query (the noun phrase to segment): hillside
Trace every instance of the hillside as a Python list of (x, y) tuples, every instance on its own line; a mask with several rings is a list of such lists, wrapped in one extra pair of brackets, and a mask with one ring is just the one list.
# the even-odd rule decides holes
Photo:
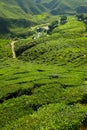
[(70, 0), (50, 0), (46, 1), (40, 0), (12, 0), (14, 1), (8, 0), (1, 0), (0, 3), (0, 36), (1, 38), (3, 33), (5, 35), (4, 38), (7, 37), (22, 37), (26, 38), (26, 37), (31, 35), (33, 33), (30, 31), (30, 27), (34, 26), (34, 25), (43, 23), (48, 19), (46, 18), (51, 17), (51, 15), (75, 15), (79, 13), (87, 13), (87, 0), (81, 1), (83, 0), (74, 0), (76, 1)]
[(82, 1), (82, 0), (77, 1), (79, 0), (72, 1), (74, 0), (51, 0), (47, 1), (39, 0), (13, 0), (14, 1), (8, 0), (9, 1), (3, 0), (5, 1), (1, 0), (0, 3), (0, 17), (18, 18), (26, 18), (27, 20), (27, 16), (28, 18), (30, 14), (34, 15), (36, 14), (40, 14), (44, 12), (51, 12), (53, 14), (68, 14), (83, 13), (87, 13), (87, 7), (86, 9), (87, 1), (87, 0)]
[(44, 12), (45, 12), (46, 8), (40, 4), (35, 2), (34, 0), (30, 1), (32, 0), (12, 0), (14, 1), (8, 0), (9, 1), (5, 0), (4, 1), (2, 0), (0, 2), (0, 15), (1, 17), (16, 18), (26, 18), (26, 20), (28, 16), (29, 18), (29, 14), (38, 14)]
[[(34, 2), (36, 1), (26, 0), (12, 0), (14, 1), (10, 0), (6, 1), (8, 0), (1, 0), (0, 3), (0, 26), (1, 24), (0, 29), (0, 37), (2, 37), (2, 34), (8, 34), (12, 37), (26, 37), (27, 35), (31, 35), (31, 33), (29, 29), (31, 26), (36, 25), (39, 21), (40, 19), (36, 17), (34, 18), (33, 19), (33, 15), (40, 14), (44, 12), (44, 14), (47, 10), (47, 8), (46, 8), (41, 4)], [(22, 32), (20, 33), (17, 35), (18, 32)], [(6, 36), (4, 37), (8, 37), (10, 36)], [(44, 15), (43, 16), (44, 18)]]
[(52, 0), (48, 5), (47, 3), (47, 8), (48, 6), (51, 11), (51, 14), (57, 15), (60, 14), (70, 14), (83, 13), (87, 13), (87, 6), (86, 6), (87, 4), (87, 0), (82, 1), (82, 0), (77, 1), (79, 0), (61, 0), (63, 1), (59, 0)]
[[(10, 45), (12, 41), (9, 39), (5, 40), (1, 39), (0, 43), (0, 130), (41, 130), (86, 130), (87, 128), (87, 33), (84, 22), (77, 21), (76, 17), (70, 17), (70, 15), (67, 19), (67, 23), (63, 24), (59, 24), (51, 33), (47, 35), (44, 31), (41, 36), (37, 39), (37, 34), (34, 34), (35, 39), (32, 39), (32, 36), (28, 37), (25, 39), (18, 39), (15, 44), (16, 58), (12, 60), (12, 54)], [(34, 26), (32, 29), (36, 28), (38, 26)], [(58, 15), (56, 18), (60, 18)]]
[(81, 1), (83, 0), (0, 0), (0, 130), (87, 130), (87, 0)]
[[(54, 29), (51, 35), (49, 35), (43, 34), (39, 39), (37, 38), (36, 39), (29, 42), (28, 38), (26, 41), (21, 40), (20, 43), (16, 43), (15, 47), (18, 58), (25, 61), (30, 61), (38, 63), (59, 64), (59, 65), (64, 64), (70, 63), (77, 64), (85, 64), (86, 60), (84, 57), (84, 56), (86, 53), (87, 43), (86, 45), (87, 39), (87, 37), (84, 36), (86, 35), (85, 28), (85, 24), (82, 22), (77, 21), (76, 18), (70, 17), (68, 17), (68, 20), (66, 24), (64, 25), (59, 24), (59, 26)], [(36, 38), (37, 36), (36, 34)], [(24, 47), (24, 51), (23, 49)]]

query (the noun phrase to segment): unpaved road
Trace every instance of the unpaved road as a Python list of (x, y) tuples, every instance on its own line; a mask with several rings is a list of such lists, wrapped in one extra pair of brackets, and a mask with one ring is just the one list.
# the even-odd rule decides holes
[(13, 41), (11, 42), (11, 46), (13, 57), (14, 58), (16, 58), (15, 48), (14, 44), (18, 41)]

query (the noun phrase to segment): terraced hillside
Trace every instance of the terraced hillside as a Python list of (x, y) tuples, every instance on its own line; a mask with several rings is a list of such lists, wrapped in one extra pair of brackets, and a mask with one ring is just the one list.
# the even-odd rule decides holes
[[(86, 55), (87, 55), (86, 49), (87, 47), (86, 41), (87, 43), (87, 36), (86, 38), (87, 33), (86, 31), (85, 24), (76, 20), (76, 18), (70, 17), (68, 17), (68, 22), (64, 25), (60, 25), (56, 28), (53, 31), (51, 35), (43, 34), (39, 39), (31, 40), (33, 41), (29, 40), (32, 38), (26, 40), (26, 41), (21, 40), (20, 42), (16, 43), (15, 49), (17, 54), (18, 58), (23, 60), (26, 61), (30, 61), (38, 63), (57, 64), (59, 65), (64, 64), (70, 64), (70, 63), (74, 65), (78, 65), (85, 64), (85, 63), (87, 59)], [(37, 35), (36, 36), (37, 38)]]
[[(12, 59), (11, 46), (10, 47), (11, 40), (2, 40), (1, 38), (0, 44), (3, 43), (1, 47), (0, 54), (0, 130), (59, 130), (87, 130), (87, 34), (84, 22), (77, 21), (75, 17), (68, 17), (67, 23), (63, 25), (59, 25), (52, 31), (50, 35), (48, 35), (45, 33), (42, 34), (41, 37), (37, 38), (37, 34), (34, 34), (34, 40), (31, 36), (26, 39), (19, 39), (15, 44), (15, 49), (17, 57), (18, 58)], [(5, 46), (5, 51), (3, 50)]]

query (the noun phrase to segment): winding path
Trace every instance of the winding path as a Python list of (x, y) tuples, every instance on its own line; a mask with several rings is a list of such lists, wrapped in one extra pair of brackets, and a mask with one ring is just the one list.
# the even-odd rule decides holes
[(18, 41), (13, 41), (11, 42), (11, 46), (13, 57), (14, 58), (16, 58), (15, 48), (14, 44)]

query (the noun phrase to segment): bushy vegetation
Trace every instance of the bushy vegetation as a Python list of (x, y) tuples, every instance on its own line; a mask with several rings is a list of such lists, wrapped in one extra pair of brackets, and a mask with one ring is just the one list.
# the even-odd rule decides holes
[[(0, 103), (1, 101), (0, 110), (0, 129), (24, 129), (24, 128), (33, 130), (34, 129), (41, 129), (39, 128), (48, 129), (52, 128), (55, 129), (68, 129), (79, 128), (82, 122), (86, 119), (87, 109), (85, 105), (83, 105), (87, 103), (86, 94), (87, 96), (87, 88), (86, 84), (87, 72), (86, 66), (82, 66), (74, 68), (75, 67), (68, 66), (68, 68), (65, 66), (58, 66), (54, 65), (54, 70), (52, 65), (41, 65), (28, 63), (24, 63), (17, 60), (13, 61), (8, 60), (8, 61), (0, 63), (0, 84), (1, 82), (0, 91)], [(35, 113), (33, 112), (36, 111)]]
[[(10, 45), (11, 40), (1, 39), (0, 42), (1, 49), (0, 52), (0, 130), (41, 130), (78, 130), (83, 127), (87, 127), (87, 43), (87, 39), (86, 35), (85, 24), (79, 21), (74, 17), (67, 17), (67, 22), (64, 24), (58, 24), (58, 26), (52, 30), (52, 34), (48, 35), (44, 33), (38, 38), (34, 30), (38, 27), (36, 26), (31, 29), (34, 33), (34, 39), (32, 39), (33, 34), (25, 39), (18, 39), (15, 45), (15, 49), (17, 57), (18, 58), (12, 59), (12, 54)], [(57, 16), (56, 19), (60, 19)]]
[(5, 58), (5, 59), (9, 57), (11, 58), (12, 56), (11, 46), (10, 43), (12, 41), (4, 39), (0, 39), (0, 59)]
[[(45, 23), (45, 22), (50, 15), (50, 14), (57, 15), (63, 15), (81, 13), (87, 13), (87, 6), (86, 8), (87, 1), (85, 0), (82, 2), (81, 0), (71, 1), (63, 0), (61, 1), (55, 0), (55, 3), (54, 0), (45, 1), (41, 0), (38, 3), (38, 0), (32, 0), (34, 1), (28, 0), (12, 0), (14, 1), (9, 0), (8, 2), (5, 0), (1, 0), (0, 3), (0, 33), (0, 37), (3, 35), (1, 35), (2, 33), (6, 34), (9, 33), (11, 37), (15, 37), (26, 38), (27, 36), (31, 36), (33, 33), (34, 32), (30, 31), (30, 26), (32, 26), (38, 24)], [(64, 20), (61, 20), (61, 24), (66, 23), (66, 20), (62, 19)], [(54, 28), (51, 23), (50, 28), (50, 32)]]
[[(67, 105), (60, 103), (62, 104), (51, 104), (41, 108), (35, 113), (31, 115), (27, 116), (26, 116), (22, 118), (16, 122), (13, 122), (12, 126), (8, 126), (4, 128), (8, 130), (10, 129), (14, 129), (16, 130), (20, 129), (22, 130), (26, 128), (26, 130), (36, 130), (34, 129), (39, 130), (39, 129), (48, 130), (52, 129), (55, 130), (68, 130), (66, 129), (75, 130), (73, 129), (78, 130), (79, 126), (80, 125), (82, 120), (84, 120), (86, 115), (87, 115), (87, 109), (84, 105), (84, 108), (82, 105), (78, 104), (74, 106), (73, 105), (71, 106), (65, 106)], [(78, 116), (77, 114), (78, 112)], [(32, 124), (33, 122), (33, 126)]]
[(85, 27), (84, 23), (82, 23), (78, 21), (74, 18), (68, 18), (67, 21), (67, 23), (63, 25), (59, 25), (53, 30), (51, 35), (45, 35), (40, 38), (36, 40), (37, 39), (30, 41), (29, 40), (23, 41), (23, 40), (17, 43), (15, 48), (19, 59), (22, 59), (26, 61), (30, 61), (40, 63), (45, 63), (65, 64), (70, 63), (74, 65), (80, 65), (85, 63), (86, 61), (86, 55), (87, 55), (86, 51), (87, 45), (86, 46), (87, 38), (87, 37), (85, 37), (86, 32), (85, 31)]
[(67, 16), (62, 16), (60, 20), (60, 24), (65, 24), (67, 21)]
[[(36, 25), (36, 23), (26, 19), (14, 19), (2, 18), (1, 16), (0, 21), (0, 26), (1, 24), (0, 29), (0, 37), (2, 38), (9, 37), (7, 38), (12, 37), (23, 37), (21, 38), (25, 37), (24, 38), (32, 34), (33, 32), (29, 30), (30, 27)], [(23, 30), (25, 31), (19, 33), (19, 31), (20, 31)], [(29, 31), (26, 31), (27, 30)]]

